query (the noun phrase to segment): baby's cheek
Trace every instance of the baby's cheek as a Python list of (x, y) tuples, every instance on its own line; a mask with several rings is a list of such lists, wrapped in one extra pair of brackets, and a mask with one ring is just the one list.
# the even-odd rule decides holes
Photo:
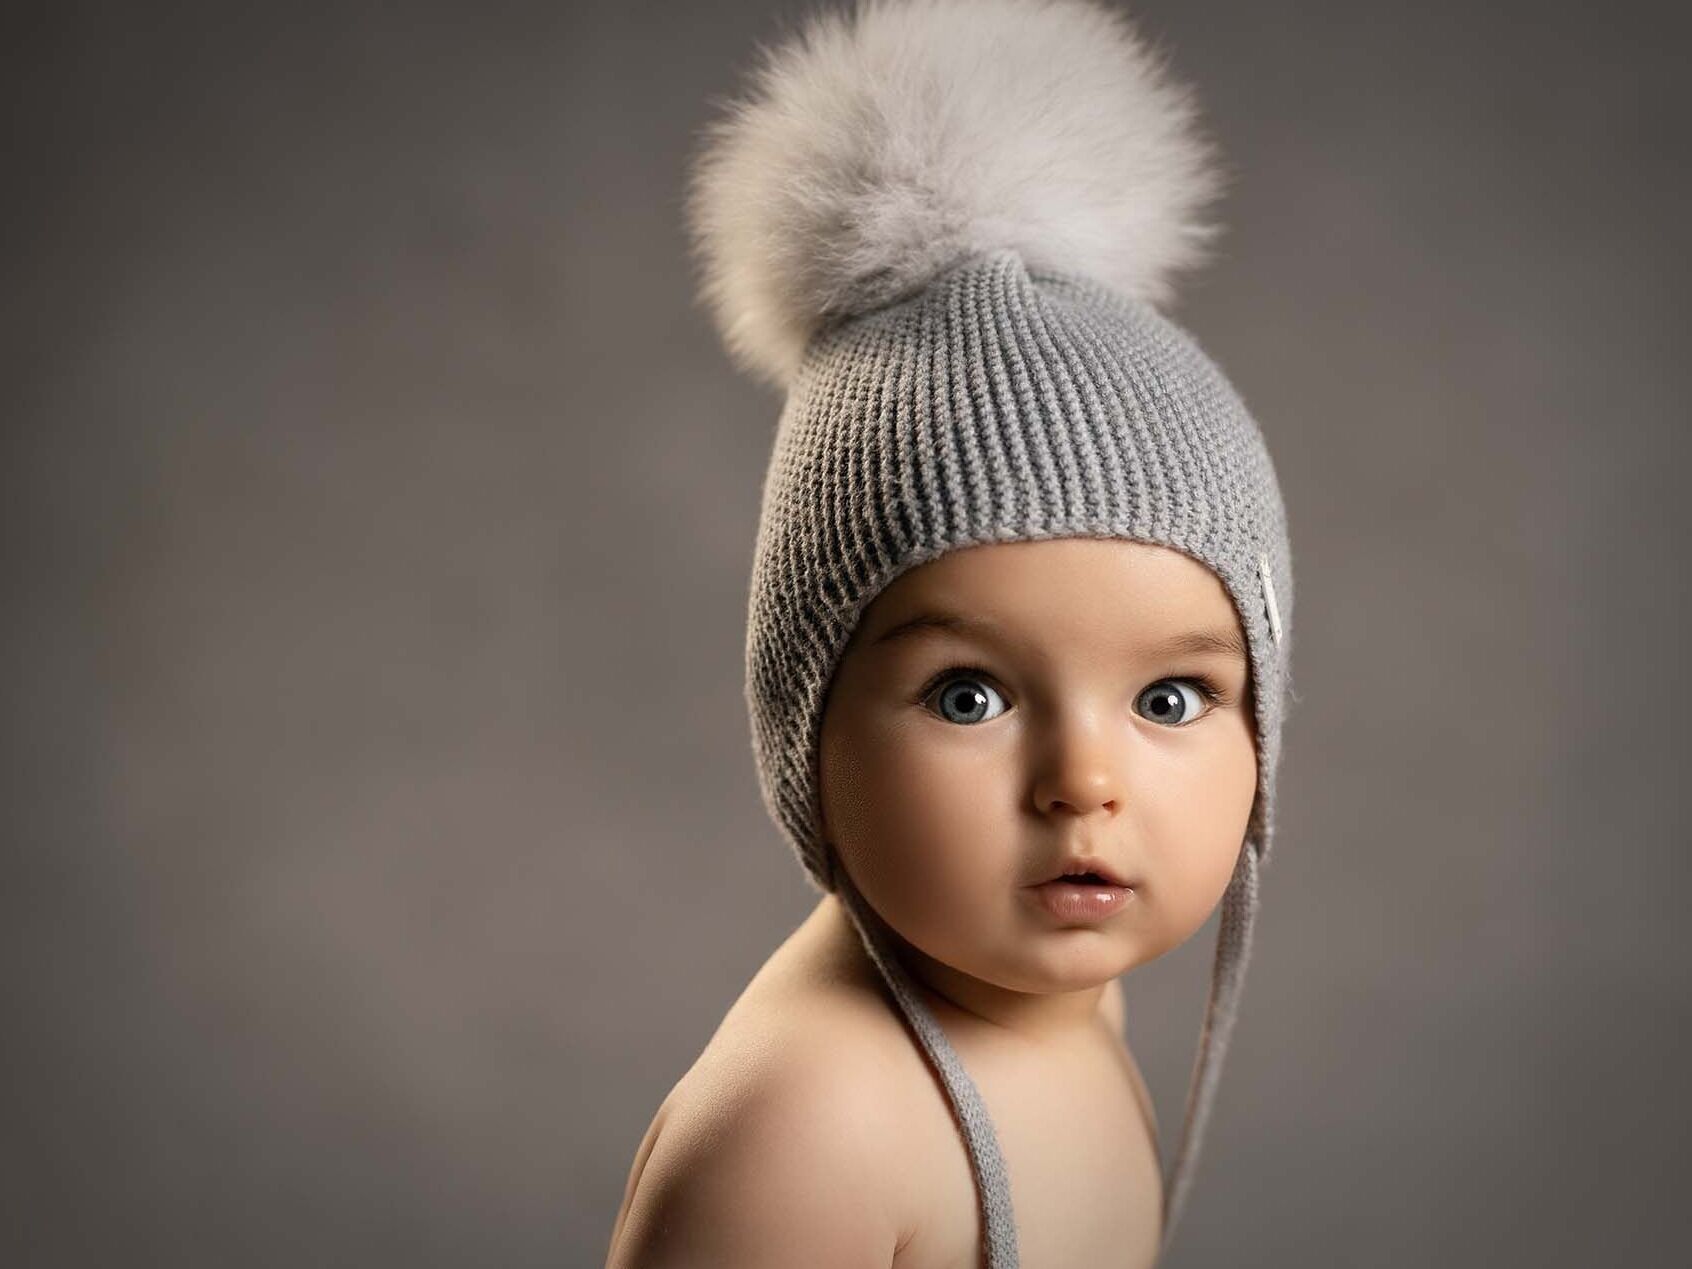
[(1226, 784), (1219, 784), (1208, 802), (1206, 814), (1192, 822), (1179, 850), (1170, 853), (1173, 893), (1169, 896), (1174, 904), (1177, 929), (1173, 932), (1177, 941), (1184, 940), (1203, 926), (1219, 904), (1234, 873), (1242, 846), (1252, 798), (1250, 788), (1243, 794)]
[(912, 905), (934, 907), (936, 895), (949, 896), (949, 920), (977, 905), (970, 899), (1003, 887), (1006, 862), (1002, 855), (1016, 843), (1015, 813), (1002, 775), (988, 769), (992, 765), (958, 747), (934, 743), (932, 739), (906, 736), (886, 739), (860, 765), (863, 782), (857, 817), (858, 843), (867, 864), (888, 885), (921, 899)]
[(940, 745), (888, 745), (875, 764), (875, 784), (878, 791), (876, 815), (884, 834), (924, 848), (922, 853), (943, 862), (948, 850), (970, 840), (980, 844), (984, 833), (998, 839), (1006, 834), (1005, 813), (1000, 804), (1002, 779), (978, 759)]

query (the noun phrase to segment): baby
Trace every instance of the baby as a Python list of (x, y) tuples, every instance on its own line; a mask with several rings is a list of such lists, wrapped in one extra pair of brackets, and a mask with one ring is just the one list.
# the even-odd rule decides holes
[[(848, 15), (817, 13), (798, 37), (767, 53), (754, 94), (716, 125), (696, 172), (690, 209), (708, 297), (732, 355), (787, 393), (763, 493), (752, 579), (746, 671), (754, 751), (766, 806), (822, 897), (759, 971), (646, 1130), (612, 1232), (609, 1269), (708, 1266), (1090, 1267), (1154, 1265), (1180, 1214), (1248, 962), (1260, 868), (1270, 845), (1283, 701), (1290, 693), (1291, 560), (1283, 502), (1260, 432), (1216, 365), (1154, 305), (1212, 231), (1191, 219), (1219, 183), (1187, 102), (1121, 15), (1089, 0), (871, 0)], [(1187, 941), (1221, 905), (1215, 972), (1172, 1180), (1165, 1186), (1153, 1106), (1128, 1045), (1119, 976)]]

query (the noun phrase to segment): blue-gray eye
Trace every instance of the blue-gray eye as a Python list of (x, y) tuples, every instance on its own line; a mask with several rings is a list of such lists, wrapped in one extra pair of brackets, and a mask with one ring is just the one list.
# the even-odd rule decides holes
[[(1148, 705), (1148, 709), (1140, 712), (1152, 721), (1178, 726), (1194, 721), (1207, 699), (1216, 699), (1201, 685), (1195, 686), (1193, 679), (1169, 678), (1157, 682), (1140, 694), (1135, 706), (1145, 701)], [(1195, 700), (1189, 707), (1186, 698), (1189, 693)]]
[(958, 675), (950, 678), (940, 685), (937, 693), (924, 693), (937, 696), (937, 712), (947, 721), (965, 725), (974, 725), (1004, 713), (1003, 707), (996, 713), (989, 714), (990, 702), (995, 699), (1003, 705), (1003, 699), (996, 690), (980, 678)]

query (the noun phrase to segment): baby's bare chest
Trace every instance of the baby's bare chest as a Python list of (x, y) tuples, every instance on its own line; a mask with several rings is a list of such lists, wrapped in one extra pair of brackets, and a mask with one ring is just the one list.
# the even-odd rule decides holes
[[(1009, 1175), (1021, 1269), (1066, 1269), (1079, 1265), (1109, 1269), (1145, 1269), (1155, 1261), (1160, 1232), (1161, 1171), (1151, 1128), (1138, 1098), (1131, 1057), (1119, 1046), (1105, 1045), (1041, 1062), (959, 1047), (959, 1054), (987, 1104)], [(895, 1269), (977, 1269), (983, 1262), (978, 1196), (962, 1136), (936, 1080), (917, 1119), (909, 1184), (913, 1233), (894, 1260)]]

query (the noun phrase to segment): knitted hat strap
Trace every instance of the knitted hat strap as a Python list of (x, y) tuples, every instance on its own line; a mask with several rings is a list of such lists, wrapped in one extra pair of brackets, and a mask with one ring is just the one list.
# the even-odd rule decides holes
[(1253, 928), (1259, 900), (1259, 862), (1255, 845), (1248, 840), (1242, 850), (1221, 905), (1221, 918), (1206, 1013), (1188, 1094), (1182, 1139), (1171, 1176), (1165, 1187), (1162, 1246), (1167, 1248), (1179, 1217), (1197, 1160), (1217, 1082), (1220, 1075), (1250, 957)]

